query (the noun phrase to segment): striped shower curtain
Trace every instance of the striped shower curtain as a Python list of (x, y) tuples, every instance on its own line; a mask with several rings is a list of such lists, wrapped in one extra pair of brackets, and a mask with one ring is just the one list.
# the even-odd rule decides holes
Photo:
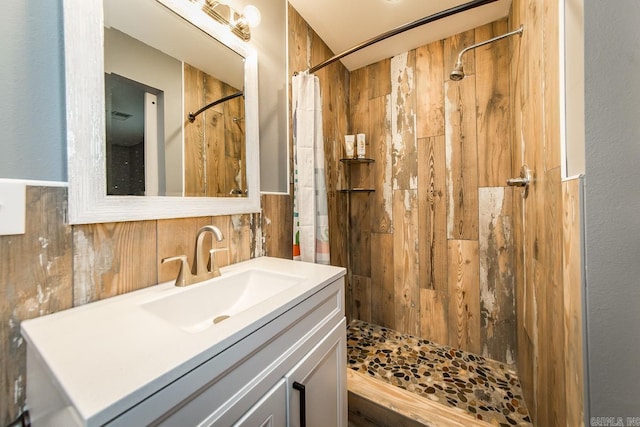
[(292, 78), (293, 135), (294, 161), (293, 257), (297, 260), (326, 264), (330, 263), (328, 212), (324, 159), (324, 146), (322, 126), (322, 112), (319, 79), (305, 70)]

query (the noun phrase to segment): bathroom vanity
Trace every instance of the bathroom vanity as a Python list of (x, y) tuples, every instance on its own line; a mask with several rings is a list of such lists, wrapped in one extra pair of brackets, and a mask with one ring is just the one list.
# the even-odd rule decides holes
[(21, 330), (27, 342), (27, 405), (34, 426), (131, 426), (135, 425), (208, 426), (347, 426), (346, 358), (344, 296), (344, 268), (262, 257), (223, 268), (220, 277), (180, 289), (171, 282), (24, 322)]

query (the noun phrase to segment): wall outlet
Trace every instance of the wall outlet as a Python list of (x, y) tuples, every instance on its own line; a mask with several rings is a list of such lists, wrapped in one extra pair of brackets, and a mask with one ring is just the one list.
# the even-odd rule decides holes
[(5, 181), (0, 180), (0, 235), (14, 235), (25, 234), (26, 191), (26, 184), (17, 182)]

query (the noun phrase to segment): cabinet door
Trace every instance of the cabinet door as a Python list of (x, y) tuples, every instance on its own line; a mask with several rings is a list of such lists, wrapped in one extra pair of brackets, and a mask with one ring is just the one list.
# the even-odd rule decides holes
[(283, 378), (237, 422), (232, 426), (236, 427), (282, 427), (286, 426), (286, 382)]
[(291, 370), (287, 377), (287, 385), (289, 397), (289, 426), (294, 427), (323, 427), (330, 426), (347, 427), (346, 353), (346, 322), (344, 317), (341, 322), (309, 353)]

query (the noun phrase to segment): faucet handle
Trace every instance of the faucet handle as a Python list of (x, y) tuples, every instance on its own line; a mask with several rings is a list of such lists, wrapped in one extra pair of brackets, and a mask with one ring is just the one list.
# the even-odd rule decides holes
[(173, 261), (181, 261), (179, 272), (175, 282), (175, 286), (179, 286), (181, 287), (186, 286), (192, 283), (192, 277), (190, 269), (186, 255), (179, 255), (165, 258), (161, 260), (162, 264)]
[(209, 269), (211, 273), (212, 273), (214, 277), (217, 277), (221, 275), (219, 268), (215, 260), (215, 254), (218, 252), (227, 251), (227, 266), (229, 263), (229, 249), (228, 247), (225, 247), (221, 248), (212, 248), (209, 252), (210, 259), (209, 260)]

